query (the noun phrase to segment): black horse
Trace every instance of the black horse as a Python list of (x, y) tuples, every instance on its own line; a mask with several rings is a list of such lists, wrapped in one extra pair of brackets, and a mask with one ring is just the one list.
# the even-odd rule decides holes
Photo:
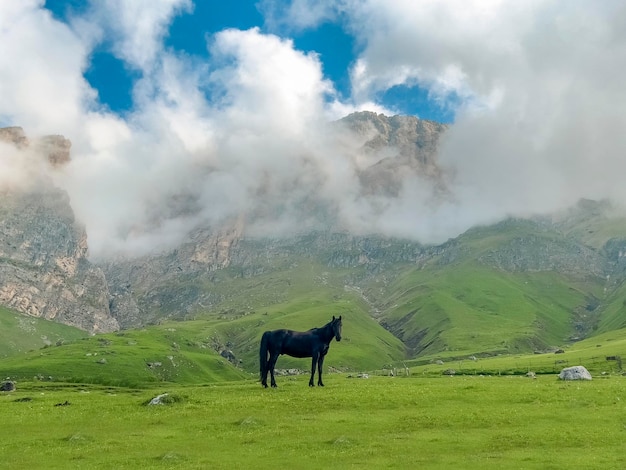
[(313, 387), (316, 364), (318, 369), (318, 385), (323, 387), (322, 376), (322, 369), (324, 358), (328, 351), (330, 343), (334, 337), (337, 341), (341, 341), (342, 318), (333, 316), (332, 320), (322, 327), (309, 330), (305, 332), (301, 332), (283, 329), (265, 332), (262, 337), (260, 348), (260, 364), (261, 384), (267, 388), (267, 376), (269, 371), (271, 375), (271, 387), (277, 387), (274, 375), (274, 368), (279, 355), (284, 354), (299, 358), (312, 357), (312, 365), (309, 386)]

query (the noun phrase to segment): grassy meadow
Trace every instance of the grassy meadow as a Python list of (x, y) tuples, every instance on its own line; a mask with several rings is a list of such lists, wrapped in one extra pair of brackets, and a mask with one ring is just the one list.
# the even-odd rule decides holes
[(39, 349), (43, 347), (72, 341), (89, 336), (86, 332), (73, 327), (39, 318), (23, 315), (9, 309), (0, 306), (0, 358), (6, 357)]
[[(278, 377), (278, 389), (264, 389), (253, 380), (188, 386), (170, 384), (147, 388), (120, 388), (89, 385), (18, 382), (16, 391), (0, 393), (0, 418), (6, 431), (0, 449), (2, 464), (12, 469), (58, 468), (105, 469), (140, 468), (222, 469), (243, 468), (271, 469), (371, 468), (486, 469), (516, 468), (533, 469), (618, 469), (626, 467), (623, 444), (626, 439), (626, 377), (616, 375), (587, 382), (561, 382), (552, 374), (533, 379), (521, 376), (390, 377), (352, 378), (345, 374), (328, 374), (325, 387), (308, 388), (306, 377)], [(168, 404), (145, 405), (152, 397), (167, 392)]]
[[(199, 277), (174, 280), (176, 286), (210, 291), (223, 300), (218, 310), (185, 314), (174, 322), (164, 314), (177, 307), (175, 297), (160, 299), (164, 315), (147, 327), (93, 336), (67, 326), (25, 316), (0, 307), (0, 378), (16, 381), (16, 391), (0, 393), (0, 420), (5, 431), (0, 448), (1, 462), (13, 469), (152, 469), (266, 469), (388, 468), (465, 469), (626, 469), (626, 378), (621, 358), (626, 357), (626, 285), (609, 286), (604, 279), (564, 275), (554, 271), (492, 269), (515, 256), (492, 257), (496, 247), (511, 245), (511, 240), (533, 239), (525, 248), (540, 258), (546, 245), (568, 243), (550, 232), (533, 238), (534, 225), (515, 220), (496, 229), (480, 228), (470, 231), (459, 246), (447, 248), (445, 263), (436, 257), (422, 265), (399, 263), (378, 274), (361, 267), (355, 272), (327, 263), (276, 257), (276, 265), (253, 276), (230, 268), (216, 272), (211, 281)], [(304, 330), (325, 324), (334, 315), (344, 318), (343, 341), (332, 343), (324, 365), (326, 387), (308, 388), (308, 375), (277, 376), (278, 389), (263, 389), (258, 382), (258, 344), (264, 330), (283, 328)], [(590, 237), (599, 250), (623, 225), (597, 230), (582, 222), (566, 229)], [(561, 382), (556, 376), (563, 367), (584, 365), (595, 378), (589, 382)], [(276, 367), (309, 370), (310, 360), (281, 356)], [(587, 320), (588, 338), (577, 342), (575, 320)], [(147, 406), (151, 398), (167, 392), (164, 405)], [(231, 350), (237, 360), (231, 363), (219, 353)]]
[[(275, 468), (298, 469), (339, 468), (427, 468), (617, 469), (626, 467), (623, 443), (626, 438), (626, 382), (621, 363), (606, 357), (626, 355), (626, 329), (612, 331), (564, 346), (562, 353), (484, 355), (471, 360), (463, 348), (452, 348), (411, 360), (403, 360), (396, 341), (363, 312), (322, 298), (282, 304), (230, 319), (211, 318), (161, 324), (139, 329), (74, 339), (0, 359), (0, 377), (16, 380), (17, 390), (0, 393), (0, 420), (7, 431), (0, 446), (0, 458), (11, 469), (59, 468), (102, 469), (147, 468), (190, 469)], [(333, 342), (325, 363), (325, 387), (308, 388), (308, 376), (277, 376), (278, 389), (263, 389), (256, 379), (258, 336), (262, 330), (287, 323), (305, 326), (301, 311), (322, 325), (330, 308), (346, 317), (343, 342)], [(556, 375), (563, 367), (582, 364), (595, 376), (592, 382), (561, 382)], [(215, 343), (224, 343), (237, 340), (245, 362), (236, 367), (216, 352)], [(309, 359), (288, 359), (282, 356), (277, 367), (309, 368)], [(166, 404), (148, 406), (149, 399), (167, 392)], [(347, 372), (330, 373), (331, 366), (357, 363)], [(391, 378), (384, 364), (397, 367), (397, 375)], [(524, 376), (528, 371), (536, 372), (536, 379)], [(368, 372), (369, 378), (359, 378), (359, 372)], [(455, 376), (443, 374), (453, 368)], [(411, 367), (406, 377), (404, 364)]]

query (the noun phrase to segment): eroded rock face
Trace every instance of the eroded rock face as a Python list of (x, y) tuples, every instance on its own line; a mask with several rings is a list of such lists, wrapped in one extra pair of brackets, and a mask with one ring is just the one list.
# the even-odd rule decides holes
[(338, 123), (356, 136), (360, 136), (362, 143), (360, 151), (368, 163), (362, 170), (359, 176), (363, 187), (371, 193), (380, 193), (389, 196), (396, 196), (406, 179), (416, 178), (430, 182), (439, 193), (445, 191), (442, 172), (437, 162), (437, 152), (440, 138), (448, 126), (432, 121), (422, 120), (412, 116), (395, 116), (389, 117), (371, 112), (358, 112), (341, 119)]
[[(119, 324), (110, 313), (108, 285), (102, 271), (87, 260), (88, 247), (85, 228), (75, 220), (67, 193), (55, 187), (50, 179), (38, 172), (36, 181), (0, 189), (0, 304), (25, 314), (71, 325), (95, 333), (119, 330)], [(13, 146), (18, 152), (9, 156), (13, 158), (47, 158), (51, 165), (56, 165), (69, 161), (69, 141), (59, 136), (42, 139), (44, 151), (34, 149), (20, 128), (0, 129), (0, 140)], [(28, 149), (30, 153), (21, 153), (23, 149)]]
[(70, 161), (70, 157), (71, 141), (60, 135), (49, 135), (41, 138), (34, 142), (40, 152), (47, 157), (49, 162), (53, 167), (62, 166)]
[(72, 145), (70, 140), (61, 135), (47, 135), (31, 140), (26, 137), (24, 130), (20, 127), (8, 127), (4, 128), (0, 128), (0, 142), (14, 145), (19, 150), (30, 149), (35, 153), (40, 156), (47, 159), (50, 164), (54, 167), (66, 164), (70, 161), (70, 150)]
[(29, 142), (25, 135), (24, 130), (20, 127), (8, 127), (4, 128), (0, 128), (0, 142), (3, 142), (15, 145), (18, 148), (24, 148), (28, 146)]
[(183, 317), (213, 304), (219, 300), (217, 294), (198, 286), (198, 279), (210, 279), (215, 271), (226, 268), (231, 264), (232, 252), (242, 236), (240, 224), (235, 224), (221, 230), (200, 229), (191, 233), (188, 240), (173, 250), (132, 259), (119, 259), (100, 264), (107, 277), (111, 292), (111, 312), (118, 320), (122, 328), (136, 327), (157, 321), (163, 317)]
[(84, 227), (75, 221), (66, 192), (49, 187), (36, 192), (4, 194), (0, 201), (0, 304), (26, 314), (71, 325), (92, 332), (116, 331), (120, 327), (109, 311), (108, 288), (103, 272), (87, 260), (87, 239)]

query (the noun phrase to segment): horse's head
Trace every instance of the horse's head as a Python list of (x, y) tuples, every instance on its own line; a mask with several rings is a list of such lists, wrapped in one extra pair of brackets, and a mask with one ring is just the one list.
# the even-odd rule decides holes
[(342, 317), (340, 316), (336, 319), (334, 315), (331, 322), (331, 327), (333, 331), (333, 334), (336, 340), (337, 341), (341, 341), (342, 321)]

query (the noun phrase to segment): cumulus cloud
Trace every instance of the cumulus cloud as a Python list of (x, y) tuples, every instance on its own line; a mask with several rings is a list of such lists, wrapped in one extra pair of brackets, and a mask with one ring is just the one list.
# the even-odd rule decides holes
[[(325, 21), (338, 21), (356, 39), (360, 52), (351, 71), (352, 96), (341, 102), (316, 53), (297, 50), (291, 40), (253, 28), (246, 31), (227, 29), (207, 38), (207, 58), (199, 59), (165, 48), (164, 41), (174, 17), (193, 11), (192, 0), (98, 1), (66, 23), (54, 19), (41, 1), (0, 2), (0, 124), (23, 126), (29, 135), (61, 133), (72, 140), (72, 162), (54, 174), (56, 182), (69, 192), (76, 215), (86, 224), (92, 253), (98, 257), (113, 253), (139, 254), (178, 243), (192, 228), (245, 216), (253, 233), (277, 235), (329, 220), (362, 233), (378, 232), (436, 242), (458, 234), (476, 223), (491, 222), (510, 214), (522, 215), (553, 210), (570, 204), (580, 197), (626, 199), (621, 177), (624, 171), (626, 91), (621, 80), (626, 67), (626, 8), (616, 1), (531, 0), (523, 2), (463, 0), (440, 1), (382, 0), (295, 1), (278, 3), (269, 0), (259, 3), (269, 24), (296, 29), (314, 28)], [(358, 153), (361, 143), (338, 133), (332, 121), (357, 109), (385, 111), (374, 97), (397, 84), (427, 88), (432, 99), (456, 108), (456, 120), (443, 139), (439, 158), (448, 175), (449, 198), (435, 201), (432, 186), (422, 180), (409, 180), (393, 195), (364, 195), (358, 175), (370, 162)], [(139, 75), (133, 86), (133, 108), (122, 117), (104, 108), (84, 77), (92, 52), (103, 44)], [(11, 149), (0, 146), (2, 178), (19, 171)]]
[[(194, 6), (191, 0), (134, 0), (130, 2), (123, 0), (98, 0), (91, 3), (91, 8), (86, 19), (89, 25), (95, 26), (103, 31), (106, 39), (111, 42), (114, 53), (130, 66), (145, 71), (150, 70), (158, 60), (163, 48), (162, 42), (168, 33), (168, 28), (173, 18), (179, 14), (192, 11)], [(84, 23), (85, 19), (77, 19), (87, 31), (91, 29)]]
[(621, 176), (624, 172), (625, 134), (618, 130), (626, 126), (626, 116), (621, 111), (626, 103), (626, 91), (620, 82), (626, 70), (626, 7), (620, 2), (574, 2), (555, 0), (534, 0), (522, 2), (454, 0), (445, 2), (400, 0), (392, 2), (381, 0), (351, 1), (329, 2), (340, 7), (342, 18), (364, 47), (351, 73), (354, 99), (358, 101), (397, 84), (416, 85), (428, 89), (433, 99), (458, 102), (456, 121), (447, 134), (441, 150), (440, 161), (456, 174), (450, 185), (456, 199), (454, 205), (441, 205), (431, 223), (446, 226), (450, 220), (446, 213), (462, 213), (454, 233), (473, 223), (496, 220), (508, 214), (519, 215), (550, 211), (571, 204), (581, 197), (614, 199), (622, 203), (626, 202)]
[[(0, 122), (9, 125), (13, 120), (37, 133), (48, 133), (71, 132), (80, 120), (84, 111), (95, 96), (82, 74), (87, 65), (88, 50), (74, 33), (65, 25), (54, 20), (49, 12), (41, 7), (42, 1), (31, 0), (22, 2), (1, 2), (0, 8), (0, 93), (2, 100), (0, 107)], [(56, 130), (51, 128), (51, 123), (58, 122)]]
[(333, 1), (323, 0), (312, 2), (309, 0), (293, 0), (285, 2), (284, 0), (260, 0), (257, 5), (265, 17), (265, 21), (269, 28), (273, 30), (280, 29), (293, 30), (313, 28), (326, 21), (334, 21), (343, 8), (343, 1)]

